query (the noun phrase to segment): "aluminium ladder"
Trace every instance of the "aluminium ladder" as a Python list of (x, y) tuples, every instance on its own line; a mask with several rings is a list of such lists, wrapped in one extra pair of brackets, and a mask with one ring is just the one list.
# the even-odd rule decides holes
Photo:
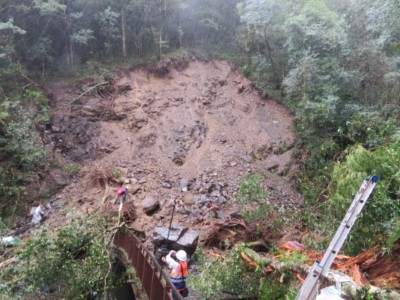
[(295, 300), (314, 300), (317, 295), (320, 282), (327, 274), (334, 260), (341, 248), (355, 222), (373, 190), (378, 180), (378, 176), (372, 176), (364, 180), (359, 190), (345, 216), (330, 244), (321, 262), (317, 261), (314, 264), (302, 286)]

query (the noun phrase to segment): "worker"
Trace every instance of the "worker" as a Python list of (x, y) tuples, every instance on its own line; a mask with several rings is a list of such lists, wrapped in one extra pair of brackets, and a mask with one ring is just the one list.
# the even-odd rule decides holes
[(125, 201), (127, 194), (127, 189), (124, 187), (120, 187), (117, 192), (117, 197), (114, 201), (114, 205), (115, 204), (118, 202), (120, 205), (125, 202)]
[[(188, 268), (187, 263), (187, 255), (184, 250), (180, 250), (176, 252), (172, 249), (167, 256), (162, 258), (162, 261), (166, 263), (171, 271), (170, 274), (170, 278), (173, 284), (182, 297), (186, 297), (190, 294), (186, 285), (186, 276)], [(172, 290), (171, 295), (172, 299), (176, 300), (177, 298), (174, 292)]]

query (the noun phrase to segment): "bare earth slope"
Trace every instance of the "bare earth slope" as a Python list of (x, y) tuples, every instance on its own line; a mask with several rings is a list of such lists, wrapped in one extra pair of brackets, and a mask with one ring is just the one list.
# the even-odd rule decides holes
[[(173, 199), (177, 201), (177, 213), (173, 223), (194, 227), (202, 232), (202, 225), (193, 225), (195, 220), (206, 214), (205, 209), (212, 202), (218, 206), (222, 215), (237, 211), (234, 198), (240, 179), (248, 173), (261, 173), (265, 175), (264, 186), (269, 190), (268, 199), (283, 209), (294, 209), (301, 203), (301, 196), (292, 188), (291, 179), (297, 170), (295, 140), (293, 119), (288, 110), (274, 101), (262, 99), (249, 80), (245, 79), (234, 66), (224, 61), (192, 62), (181, 72), (170, 66), (166, 75), (162, 77), (154, 76), (146, 68), (121, 72), (113, 83), (113, 89), (83, 96), (79, 101), (72, 102), (79, 94), (68, 87), (54, 88), (53, 126), (45, 135), (45, 139), (56, 155), (61, 155), (82, 165), (79, 179), (66, 186), (53, 202), (55, 208), (67, 204), (89, 212), (94, 211), (115, 197), (118, 185), (112, 186), (104, 198), (104, 190), (90, 182), (94, 169), (107, 168), (121, 174), (129, 183), (130, 199), (136, 207), (137, 218), (132, 225), (150, 234), (155, 226), (169, 225)], [(142, 212), (142, 203), (148, 196), (161, 203), (160, 210), (150, 217)], [(60, 222), (59, 218), (52, 213), (48, 222)], [(81, 88), (89, 88), (90, 83), (82, 83)]]

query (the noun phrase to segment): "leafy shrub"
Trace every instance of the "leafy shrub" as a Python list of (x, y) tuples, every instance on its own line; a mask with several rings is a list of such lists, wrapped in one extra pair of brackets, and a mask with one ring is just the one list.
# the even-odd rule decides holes
[[(16, 253), (18, 263), (0, 277), (0, 284), (3, 288), (0, 292), (10, 291), (15, 297), (32, 297), (33, 295), (50, 293), (51, 297), (71, 299), (85, 299), (91, 291), (107, 295), (117, 284), (109, 268), (110, 264), (110, 259), (107, 247), (110, 237), (107, 232), (108, 224), (104, 222), (102, 216), (90, 217), (82, 215), (73, 217), (69, 223), (65, 226), (53, 231), (42, 229)], [(20, 284), (15, 286), (12, 281), (18, 278)]]
[(225, 255), (223, 260), (216, 259), (212, 260), (206, 260), (197, 266), (201, 272), (188, 276), (188, 286), (202, 293), (202, 296), (206, 299), (212, 299), (223, 291), (245, 296), (251, 298), (257, 295), (259, 284), (259, 277), (255, 275), (254, 271), (245, 269), (240, 256), (240, 249), (234, 248), (231, 253), (226, 256)]
[(274, 278), (277, 276), (265, 277), (260, 268), (255, 270), (246, 268), (240, 255), (243, 244), (232, 250), (228, 255), (224, 256), (224, 260), (218, 259), (207, 259), (204, 255), (200, 255), (200, 259), (197, 263), (199, 271), (188, 276), (188, 286), (191, 287), (202, 294), (202, 298), (207, 299), (224, 299), (223, 294), (234, 294), (239, 299), (243, 298), (248, 299), (263, 299), (267, 300), (282, 299), (294, 299), (295, 293), (284, 284), (278, 282), (280, 278)]
[(25, 194), (25, 188), (23, 185), (23, 179), (21, 175), (14, 175), (7, 172), (1, 173), (3, 168), (0, 168), (0, 197), (2, 201), (0, 203), (0, 214), (4, 219), (7, 224), (9, 224), (11, 220), (9, 218), (16, 210), (21, 200)]
[(261, 186), (261, 184), (264, 178), (261, 174), (253, 174), (249, 175), (240, 181), (239, 187), (239, 191), (236, 193), (235, 197), (239, 204), (243, 205), (246, 204), (250, 204), (264, 199), (267, 195), (265, 191)]
[(28, 114), (21, 111), (19, 113), (21, 118), (17, 121), (11, 121), (4, 127), (5, 137), (0, 143), (0, 151), (4, 156), (8, 157), (8, 159), (18, 169), (26, 171), (30, 171), (40, 166), (45, 153), (43, 147), (40, 147), (40, 138), (33, 127), (34, 125)]
[(263, 277), (260, 281), (259, 295), (257, 299), (264, 300), (288, 300), (295, 299), (297, 292), (296, 290), (290, 290), (286, 285), (279, 283), (277, 279), (270, 279), (272, 278)]
[(394, 143), (382, 146), (373, 151), (369, 151), (361, 146), (354, 146), (347, 151), (344, 159), (336, 165), (333, 173), (332, 184), (329, 194), (329, 201), (322, 213), (325, 217), (326, 226), (333, 235), (332, 224), (339, 225), (350, 205), (363, 180), (369, 176), (376, 174), (380, 179), (375, 188), (355, 225), (350, 234), (344, 249), (350, 254), (358, 254), (363, 248), (370, 247), (378, 243), (384, 243), (396, 227), (396, 218), (400, 210), (399, 192), (400, 188), (400, 142)]
[(63, 171), (65, 175), (74, 176), (78, 174), (80, 170), (80, 166), (79, 165), (74, 163), (69, 163), (63, 170)]
[(347, 121), (347, 135), (351, 141), (364, 144), (367, 147), (373, 147), (379, 145), (394, 134), (396, 129), (396, 119), (391, 117), (386, 120), (377, 112), (361, 111), (353, 116), (350, 120)]
[(48, 122), (50, 121), (50, 117), (48, 112), (48, 108), (49, 100), (41, 91), (28, 89), (24, 92), (23, 97), (23, 102), (28, 103), (31, 107), (35, 107), (35, 114), (33, 120), (35, 122)]

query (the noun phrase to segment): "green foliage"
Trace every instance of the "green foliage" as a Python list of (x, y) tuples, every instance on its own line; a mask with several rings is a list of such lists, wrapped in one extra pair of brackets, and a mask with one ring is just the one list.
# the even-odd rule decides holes
[(260, 277), (255, 274), (253, 270), (247, 270), (243, 265), (240, 255), (240, 250), (236, 247), (229, 255), (225, 256), (223, 260), (207, 260), (198, 265), (199, 273), (195, 273), (188, 277), (188, 286), (192, 287), (203, 294), (204, 299), (212, 299), (216, 296), (223, 290), (249, 297), (257, 295)]
[(399, 242), (400, 238), (400, 216), (397, 216), (393, 221), (393, 231), (388, 233), (388, 238), (386, 242), (386, 247), (384, 247), (388, 253), (391, 253), (391, 251), (395, 245), (398, 240)]
[[(117, 284), (109, 269), (110, 258), (107, 247), (110, 237), (107, 231), (109, 225), (105, 223), (102, 216), (91, 217), (81, 215), (73, 217), (69, 223), (53, 232), (46, 229), (41, 230), (22, 247), (16, 254), (18, 259), (16, 265), (7, 269), (0, 278), (0, 294), (3, 298), (8, 292), (12, 292), (15, 297), (33, 296), (39, 292), (45, 293), (44, 286), (51, 297), (61, 297), (69, 299), (85, 299), (90, 291), (94, 291), (107, 295)], [(18, 279), (22, 283), (17, 288), (12, 281)]]
[(336, 12), (327, 7), (324, 0), (310, 0), (303, 3), (305, 3), (298, 14), (294, 15), (289, 19), (287, 24), (289, 32), (288, 42), (287, 45), (289, 53), (298, 60), (302, 57), (305, 51), (309, 51), (313, 54), (317, 54), (317, 53), (323, 57), (339, 54), (341, 46), (346, 42), (346, 36), (344, 30), (344, 22)]
[(333, 157), (350, 145), (361, 143), (367, 147), (375, 147), (387, 142), (398, 129), (400, 115), (397, 108), (399, 101), (398, 66), (393, 62), (399, 58), (399, 52), (393, 51), (393, 46), (398, 44), (398, 35), (395, 29), (386, 29), (385, 25), (390, 19), (396, 29), (398, 24), (394, 1), (390, 0), (377, 4), (372, 1), (356, 1), (347, 6), (339, 5), (332, 6), (329, 1), (319, 0), (299, 1), (295, 3), (267, 1), (244, 0), (237, 6), (243, 25), (237, 33), (237, 43), (242, 55), (240, 63), (248, 76), (264, 91), (270, 91), (272, 82), (277, 87), (284, 86), (281, 90), (285, 103), (295, 112), (297, 129), (304, 146), (308, 150), (307, 169), (313, 175), (331, 161)]
[(360, 217), (357, 221), (344, 247), (346, 252), (350, 254), (356, 254), (366, 247), (370, 247), (378, 243), (383, 244), (393, 232), (396, 228), (396, 218), (400, 211), (399, 193), (400, 189), (400, 143), (398, 142), (382, 146), (373, 151), (369, 151), (360, 146), (353, 147), (348, 150), (344, 159), (336, 165), (333, 173), (332, 184), (329, 195), (329, 201), (322, 213), (326, 218), (326, 226), (332, 228), (328, 230), (333, 234), (332, 227), (332, 223), (338, 226), (350, 205), (363, 180), (367, 177), (373, 174), (377, 175), (380, 179), (377, 184), (374, 191), (365, 207)]
[(5, 46), (0, 45), (0, 99), (1, 111), (4, 112), (4, 109), (10, 106), (10, 99), (6, 98), (5, 95), (9, 96), (17, 88), (19, 79), (18, 74), (22, 66), (13, 61), (12, 58), (16, 54), (14, 48), (10, 45), (3, 45)]
[(246, 177), (240, 181), (239, 187), (239, 191), (234, 195), (239, 204), (243, 205), (250, 204), (254, 202), (258, 202), (261, 200), (265, 199), (266, 195), (267, 195), (265, 191), (261, 186), (261, 184), (264, 178), (261, 174), (251, 174)]
[(257, 299), (264, 300), (290, 300), (295, 299), (298, 290), (294, 289), (290, 290), (285, 284), (279, 283), (277, 279), (272, 279), (264, 277), (260, 279), (260, 288), (259, 295)]
[(270, 203), (261, 203), (247, 208), (244, 212), (244, 216), (247, 223), (251, 224), (255, 224), (255, 228), (256, 232), (253, 233), (266, 239), (268, 238), (263, 236), (266, 234), (270, 237), (275, 238), (280, 238), (285, 222), (283, 213)]
[(10, 159), (14, 166), (21, 170), (31, 171), (38, 167), (42, 164), (44, 155), (45, 153), (43, 148), (38, 146), (40, 143), (40, 138), (34, 129), (34, 125), (28, 114), (21, 111), (19, 111), (20, 115), (20, 119), (17, 121), (12, 121), (4, 126), (5, 136), (4, 140), (0, 140), (0, 153), (1, 153)]
[(113, 178), (120, 179), (122, 177), (122, 173), (119, 169), (115, 169), (111, 172), (113, 173), (111, 174)]
[[(223, 291), (236, 294), (238, 298), (250, 298), (270, 300), (277, 299), (294, 299), (296, 294), (296, 290), (290, 290), (286, 285), (279, 282), (279, 278), (271, 277), (267, 277), (258, 269), (254, 270), (246, 268), (240, 255), (242, 244), (231, 251), (228, 255), (224, 256), (223, 260), (218, 259), (214, 260), (209, 259), (203, 254), (198, 255), (199, 259), (195, 260), (197, 265), (197, 270), (188, 277), (188, 285), (202, 294), (202, 298), (207, 299), (218, 299), (222, 298)], [(297, 257), (292, 259), (298, 259)]]
[(12, 214), (16, 207), (19, 201), (24, 196), (25, 188), (23, 184), (23, 178), (21, 174), (16, 174), (5, 169), (0, 166), (0, 196), (2, 200), (0, 203), (0, 215), (4, 217)]
[(267, 193), (262, 186), (264, 176), (260, 174), (249, 174), (240, 181), (238, 192), (235, 194), (235, 198), (241, 209), (247, 223), (254, 224), (257, 235), (267, 239), (264, 235), (266, 233), (270, 236), (278, 237), (285, 222), (283, 214), (278, 208), (266, 200)]
[(46, 153), (42, 145), (40, 136), (35, 127), (35, 124), (49, 121), (48, 106), (48, 100), (43, 93), (37, 90), (30, 89), (26, 89), (21, 97), (14, 95), (9, 91), (9, 97), (2, 102), (0, 101), (0, 106), (3, 111), (4, 120), (0, 119), (0, 152), (0, 197), (2, 200), (0, 204), (0, 212), (3, 216), (7, 216), (15, 212), (18, 208), (19, 201), (24, 197), (25, 185), (29, 183), (32, 172), (36, 171), (44, 166), (44, 160)]
[(309, 258), (308, 257), (303, 255), (300, 251), (295, 250), (294, 252), (288, 253), (285, 251), (277, 251), (277, 254), (280, 255), (279, 260), (280, 261), (286, 263), (287, 265), (296, 264), (303, 264), (309, 260)]
[(26, 89), (23, 95), (23, 102), (29, 105), (29, 107), (33, 107), (36, 108), (35, 115), (33, 119), (33, 122), (44, 122), (46, 123), (50, 121), (50, 117), (48, 112), (49, 108), (49, 100), (43, 93), (43, 92), (36, 90)]
[(394, 135), (396, 128), (396, 121), (394, 117), (384, 118), (376, 111), (368, 112), (370, 111), (362, 111), (353, 115), (351, 119), (347, 121), (347, 135), (351, 141), (361, 143), (368, 147), (374, 147), (379, 145), (383, 143), (387, 139)]
[(69, 176), (74, 176), (78, 174), (80, 170), (80, 166), (78, 164), (72, 163), (70, 164), (68, 164), (63, 170), (64, 174), (68, 175)]

